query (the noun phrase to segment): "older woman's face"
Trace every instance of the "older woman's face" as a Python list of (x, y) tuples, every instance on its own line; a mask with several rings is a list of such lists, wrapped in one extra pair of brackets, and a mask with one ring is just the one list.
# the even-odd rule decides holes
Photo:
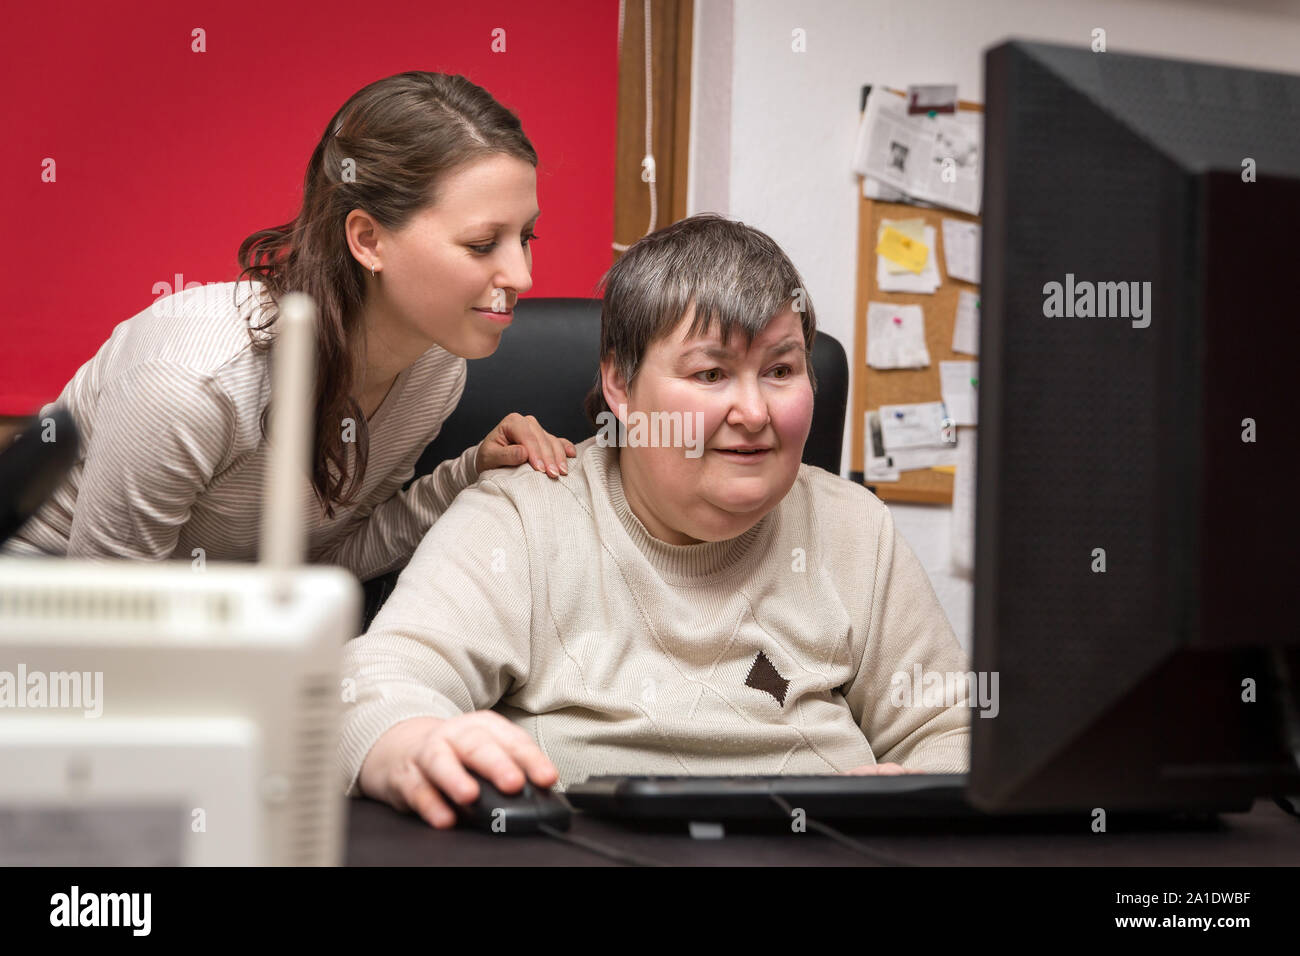
[(687, 338), (692, 316), (689, 311), (673, 332), (650, 346), (629, 388), (614, 375), (611, 361), (603, 365), (606, 400), (616, 412), (625, 403), (628, 415), (680, 412), (693, 430), (697, 421), (701, 432), (690, 432), (696, 447), (638, 447), (634, 428), (628, 427), (628, 445), (619, 451), (624, 490), (633, 511), (652, 534), (674, 545), (725, 539), (745, 532), (780, 502), (795, 481), (811, 423), (813, 400), (799, 316), (791, 309), (774, 318), (748, 347), (739, 333), (724, 342), (715, 323), (706, 335)]

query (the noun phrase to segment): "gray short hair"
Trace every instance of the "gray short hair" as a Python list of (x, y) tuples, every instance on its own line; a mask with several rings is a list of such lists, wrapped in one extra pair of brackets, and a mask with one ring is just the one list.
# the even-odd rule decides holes
[[(793, 303), (801, 318), (809, 380), (816, 391), (811, 355), (816, 328), (815, 313), (798, 271), (780, 247), (762, 231), (709, 212), (685, 218), (636, 241), (610, 268), (600, 282), (602, 298), (600, 357), (610, 357), (630, 385), (650, 345), (673, 330), (693, 304), (695, 308), (690, 335), (707, 333), (715, 320), (719, 322), (724, 341), (738, 330), (748, 344)], [(600, 372), (585, 401), (585, 412), (594, 425), (599, 414), (610, 410), (604, 398)]]

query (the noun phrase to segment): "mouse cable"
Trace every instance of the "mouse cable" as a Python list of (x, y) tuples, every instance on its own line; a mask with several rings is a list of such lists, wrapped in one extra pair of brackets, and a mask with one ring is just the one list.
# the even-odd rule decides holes
[[(915, 865), (872, 849), (858, 841), (852, 839), (837, 830), (810, 817), (805, 817), (806, 821), (809, 826), (847, 848), (887, 866), (897, 866), (910, 867)], [(780, 806), (787, 816), (793, 815), (794, 810), (782, 797), (774, 793), (769, 793), (769, 797)]]
[(666, 866), (666, 864), (650, 858), (623, 851), (591, 839), (571, 834), (546, 824), (538, 823), (539, 830), (547, 835), (567, 843), (619, 862), (639, 866)]

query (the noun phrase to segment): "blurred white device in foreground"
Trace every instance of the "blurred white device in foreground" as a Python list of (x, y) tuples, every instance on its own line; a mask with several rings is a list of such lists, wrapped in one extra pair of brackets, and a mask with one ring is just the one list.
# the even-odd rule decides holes
[(301, 566), (300, 492), (306, 479), (315, 306), (304, 296), (286, 296), (281, 303), (275, 354), (269, 474), (262, 523), (262, 564), (209, 563), (200, 571), (187, 560), (157, 563), (68, 561), (52, 558), (0, 558), (0, 865), (333, 865), (342, 862), (346, 806), (334, 755), (342, 706), (339, 661), (343, 643), (360, 633), (361, 595), (356, 578), (342, 568)]
[[(210, 565), (202, 574), (177, 561), (154, 566), (16, 559), (0, 561), (0, 675), (11, 673), (17, 698), (0, 709), (0, 865), (329, 865), (341, 862), (345, 802), (334, 758), (341, 702), (338, 662), (341, 648), (360, 624), (358, 585), (346, 571), (330, 567), (294, 571), (290, 600), (281, 603), (265, 570), (256, 565)], [(44, 706), (35, 706), (34, 683), (45, 683)]]

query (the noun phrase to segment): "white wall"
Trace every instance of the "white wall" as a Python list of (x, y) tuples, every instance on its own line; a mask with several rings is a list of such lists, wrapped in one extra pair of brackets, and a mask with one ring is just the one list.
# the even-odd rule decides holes
[[(858, 182), (849, 167), (857, 124), (860, 86), (870, 82), (899, 87), (922, 82), (956, 82), (961, 98), (983, 101), (983, 50), (1011, 37), (1089, 46), (1093, 27), (1105, 28), (1108, 52), (1148, 53), (1300, 73), (1300, 0), (1238, 0), (1220, 5), (1212, 0), (857, 0), (696, 0), (689, 212), (716, 210), (768, 232), (788, 253), (805, 278), (822, 328), (841, 341), (852, 356)], [(969, 645), (971, 588), (968, 581), (953, 576), (948, 569), (948, 507), (892, 506), (899, 528), (925, 564), (959, 639)], [(806, 53), (791, 52), (793, 29), (806, 31)]]

